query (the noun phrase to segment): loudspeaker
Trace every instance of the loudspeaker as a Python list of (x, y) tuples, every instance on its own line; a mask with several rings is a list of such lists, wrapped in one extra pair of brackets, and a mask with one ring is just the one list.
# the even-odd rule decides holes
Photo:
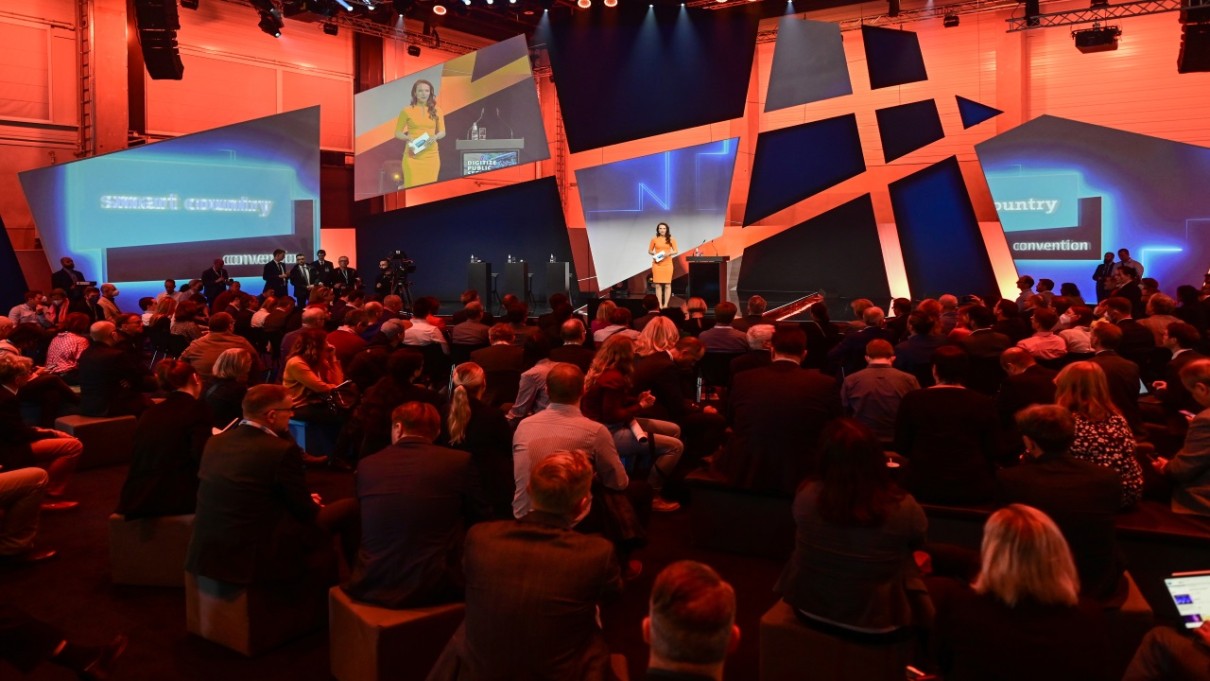
[(1179, 20), (1181, 24), (1192, 23), (1198, 23), (1210, 21), (1210, 3), (1203, 0), (1187, 0), (1181, 3), (1182, 7)]
[(143, 58), (149, 75), (153, 79), (171, 79), (180, 80), (183, 76), (183, 63), (180, 57), (175, 33), (180, 27), (179, 15), (176, 0), (135, 0), (135, 15)]
[(1210, 24), (1183, 25), (1182, 43), (1178, 59), (1178, 73), (1203, 72), (1210, 71)]

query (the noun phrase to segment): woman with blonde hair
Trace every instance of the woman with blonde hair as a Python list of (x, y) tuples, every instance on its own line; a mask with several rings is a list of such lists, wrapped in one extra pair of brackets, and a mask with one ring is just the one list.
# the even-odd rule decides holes
[(674, 350), (680, 338), (680, 334), (675, 324), (669, 319), (665, 317), (657, 317), (646, 325), (640, 335), (636, 345), (636, 351), (639, 356), (645, 356), (660, 352), (668, 353)]
[(684, 306), (684, 310), (685, 318), (681, 326), (682, 331), (686, 334), (696, 337), (703, 331), (712, 327), (714, 324), (705, 318), (708, 307), (706, 302), (703, 298), (697, 297), (690, 297)]
[(478, 469), (485, 498), (490, 506), (493, 519), (512, 519), (512, 503), (515, 489), (511, 443), (512, 432), (502, 411), (482, 401), (487, 385), (486, 372), (475, 362), (466, 362), (455, 366), (452, 375), (453, 385), (446, 422), (448, 435), (447, 446), (469, 452)]
[(598, 306), (595, 317), (590, 325), (589, 334), (591, 336), (605, 327), (609, 326), (612, 313), (617, 309), (617, 304), (610, 300), (602, 300)]
[(946, 681), (1030, 679), (1034, 681), (1079, 679), (1091, 681), (1109, 678), (1107, 634), (1102, 608), (1093, 602), (1079, 599), (1080, 582), (1067, 542), (1054, 522), (1044, 512), (1016, 503), (996, 511), (986, 522), (981, 550), (981, 571), (970, 587), (948, 588), (944, 579), (929, 584), (938, 608), (939, 657)]
[[(684, 448), (680, 439), (681, 431), (676, 423), (653, 419), (637, 418), (640, 413), (654, 406), (656, 400), (649, 390), (636, 395), (632, 384), (635, 354), (633, 341), (626, 336), (615, 335), (608, 338), (598, 350), (586, 375), (584, 393), (580, 407), (585, 416), (606, 426), (613, 437), (618, 453), (629, 473), (650, 465), (649, 482), (655, 494), (651, 509), (660, 512), (670, 512), (679, 509), (679, 504), (663, 499), (661, 492), (680, 459)], [(653, 440), (655, 459), (647, 461), (650, 449), (647, 438)], [(657, 319), (647, 326), (653, 326)]]
[(212, 380), (203, 393), (203, 399), (211, 411), (213, 427), (223, 429), (242, 416), (242, 401), (248, 389), (249, 375), (252, 365), (252, 356), (247, 350), (240, 348), (229, 348), (221, 353), (215, 361), (212, 370)]
[(1101, 367), (1091, 361), (1081, 361), (1066, 365), (1056, 377), (1056, 404), (1072, 412), (1077, 434), (1070, 450), (1071, 456), (1117, 471), (1122, 483), (1121, 508), (1132, 507), (1141, 497), (1143, 485), (1142, 471), (1135, 457), (1136, 442), (1128, 424), (1111, 400), (1105, 375)]

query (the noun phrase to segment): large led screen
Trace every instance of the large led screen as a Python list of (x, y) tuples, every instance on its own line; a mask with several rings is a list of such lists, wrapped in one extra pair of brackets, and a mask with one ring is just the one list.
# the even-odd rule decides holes
[(1095, 289), (1091, 277), (1104, 252), (1127, 248), (1134, 259), (1144, 264), (1145, 276), (1157, 278), (1164, 291), (1171, 293), (1181, 284), (1201, 285), (1206, 268), (1205, 254), (1210, 248), (1210, 195), (1205, 189), (1210, 179), (1210, 149), (1045, 115), (978, 145), (976, 149), (1011, 252), (1020, 273), (1078, 284), (1088, 300)]
[(86, 280), (118, 284), (122, 309), (135, 310), (137, 298), (162, 292), (164, 279), (173, 278), (181, 284), (199, 276), (217, 258), (222, 257), (232, 278), (239, 278), (247, 291), (259, 292), (263, 287), (262, 270), (276, 248), (313, 257), (318, 237), (319, 195), (319, 107), (311, 107), (88, 159), (20, 173), (20, 180), (53, 271), (59, 269), (59, 258), (70, 255)]
[[(689, 253), (722, 235), (737, 148), (737, 138), (649, 155), (576, 171), (598, 286), (602, 289), (650, 269), (652, 262), (648, 249), (658, 223), (667, 223), (680, 253)], [(707, 245), (703, 255), (720, 255)]]
[(548, 159), (549, 155), (525, 36), (517, 36), (481, 50), (467, 54), (355, 95), (355, 200), (361, 200), (408, 188)]

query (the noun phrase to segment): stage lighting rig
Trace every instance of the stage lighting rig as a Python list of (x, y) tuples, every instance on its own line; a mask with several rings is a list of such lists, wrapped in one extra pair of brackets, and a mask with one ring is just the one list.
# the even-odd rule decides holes
[(262, 12), (260, 15), (260, 19), (258, 26), (263, 32), (276, 38), (280, 38), (281, 34), (280, 28), (277, 23), (270, 14), (266, 12)]
[(1102, 26), (1098, 23), (1093, 23), (1093, 28), (1073, 31), (1072, 33), (1077, 49), (1083, 53), (1092, 53), (1117, 50), (1118, 46), (1118, 40), (1121, 35), (1121, 29), (1117, 26)]

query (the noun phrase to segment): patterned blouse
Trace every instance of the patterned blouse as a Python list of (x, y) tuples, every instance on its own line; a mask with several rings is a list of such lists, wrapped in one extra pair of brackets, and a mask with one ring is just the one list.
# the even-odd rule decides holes
[(79, 335), (68, 332), (61, 332), (54, 337), (48, 347), (46, 363), (46, 369), (54, 374), (61, 375), (77, 368), (79, 358), (83, 351), (89, 347), (89, 340)]
[(1071, 456), (1117, 471), (1122, 481), (1122, 508), (1132, 507), (1140, 499), (1143, 486), (1143, 478), (1140, 466), (1135, 457), (1136, 441), (1125, 419), (1117, 414), (1104, 421), (1094, 421), (1079, 413), (1073, 413), (1075, 424), (1075, 440), (1071, 448)]

